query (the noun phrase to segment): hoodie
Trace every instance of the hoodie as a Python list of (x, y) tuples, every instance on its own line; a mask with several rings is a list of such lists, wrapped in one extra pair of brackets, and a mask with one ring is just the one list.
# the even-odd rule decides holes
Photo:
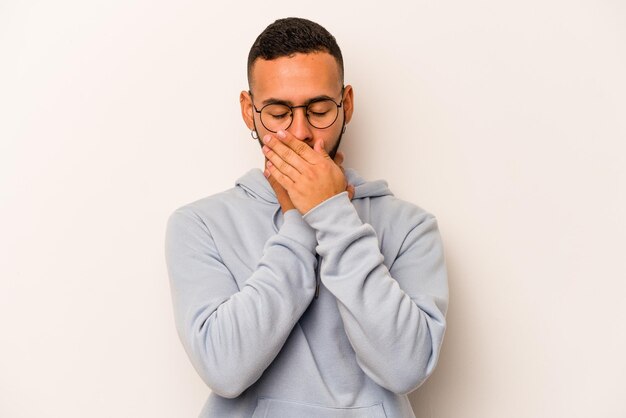
[(420, 386), (435, 369), (445, 331), (448, 291), (444, 252), (436, 218), (422, 208), (394, 197), (384, 181), (366, 181), (353, 170), (346, 167), (346, 180), (356, 188), (352, 201), (345, 191), (324, 201), (302, 216), (295, 208), (283, 214), (274, 192), (260, 169), (252, 169), (239, 179), (232, 189), (186, 204), (173, 212), (167, 221), (165, 250), (177, 332), (192, 363), (211, 391), (199, 417), (282, 417), (299, 418), (414, 417), (407, 394)]

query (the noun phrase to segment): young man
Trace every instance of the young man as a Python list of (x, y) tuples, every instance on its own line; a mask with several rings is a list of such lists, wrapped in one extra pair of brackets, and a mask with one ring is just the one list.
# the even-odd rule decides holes
[(444, 334), (448, 294), (443, 248), (435, 217), (421, 208), (393, 197), (385, 181), (367, 182), (352, 169), (341, 169), (342, 155), (336, 151), (353, 111), (353, 89), (343, 83), (343, 59), (334, 37), (319, 25), (305, 19), (289, 18), (276, 21), (260, 34), (250, 51), (248, 65), (249, 91), (240, 93), (242, 116), (253, 137), (260, 140), (266, 163), (265, 170), (253, 169), (241, 177), (233, 189), (181, 206), (167, 220), (166, 255), (178, 333), (194, 367), (212, 391), (202, 411), (200, 417), (341, 417), (415, 417), (406, 395), (423, 383), (435, 368)]

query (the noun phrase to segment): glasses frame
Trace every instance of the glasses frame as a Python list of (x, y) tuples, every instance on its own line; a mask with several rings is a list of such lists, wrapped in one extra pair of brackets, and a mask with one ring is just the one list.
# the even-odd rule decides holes
[[(279, 132), (270, 129), (264, 124), (262, 119), (261, 114), (264, 108), (277, 104), (282, 105), (290, 109), (291, 115), (291, 119), (288, 126), (282, 129), (287, 131), (293, 122), (294, 118), (294, 109), (300, 108), (304, 108), (305, 117), (310, 126), (316, 129), (326, 129), (330, 127), (337, 121), (339, 113), (339, 109), (342, 108), (344, 96), (345, 86), (343, 86), (341, 90), (341, 99), (339, 103), (335, 102), (335, 100), (328, 98), (313, 100), (303, 105), (295, 106), (290, 106), (284, 103), (268, 103), (259, 110), (255, 106), (252, 92), (248, 91), (251, 98), (252, 105), (255, 112), (259, 114), (259, 119), (264, 128), (270, 132), (275, 133)], [(328, 100), (332, 102), (336, 105), (337, 110), (335, 118), (329, 125), (323, 128), (319, 128), (312, 124), (310, 120), (309, 121), (308, 107), (313, 104), (321, 101), (325, 101)]]

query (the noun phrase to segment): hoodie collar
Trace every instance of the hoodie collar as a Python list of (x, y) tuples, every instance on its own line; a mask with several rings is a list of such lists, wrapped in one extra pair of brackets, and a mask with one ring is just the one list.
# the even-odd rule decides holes
[(394, 195), (388, 187), (388, 183), (384, 180), (367, 181), (362, 177), (352, 168), (345, 168), (345, 173), (348, 183), (355, 187), (355, 193), (353, 198), (378, 197), (388, 195)]
[(236, 180), (235, 186), (244, 189), (247, 193), (247, 194), (256, 199), (264, 201), (268, 203), (276, 204), (278, 203), (276, 195), (268, 181), (263, 174), (263, 172), (258, 168), (253, 168)]

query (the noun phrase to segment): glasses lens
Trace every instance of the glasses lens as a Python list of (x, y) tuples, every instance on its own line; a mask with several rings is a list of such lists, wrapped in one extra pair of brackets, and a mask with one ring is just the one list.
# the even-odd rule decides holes
[(327, 128), (335, 122), (338, 114), (338, 106), (331, 100), (321, 100), (309, 104), (307, 108), (307, 117), (311, 125), (320, 129)]
[(261, 121), (265, 128), (271, 131), (277, 132), (278, 130), (285, 129), (290, 125), (292, 116), (290, 108), (284, 105), (278, 104), (271, 104), (264, 107), (261, 112)]

